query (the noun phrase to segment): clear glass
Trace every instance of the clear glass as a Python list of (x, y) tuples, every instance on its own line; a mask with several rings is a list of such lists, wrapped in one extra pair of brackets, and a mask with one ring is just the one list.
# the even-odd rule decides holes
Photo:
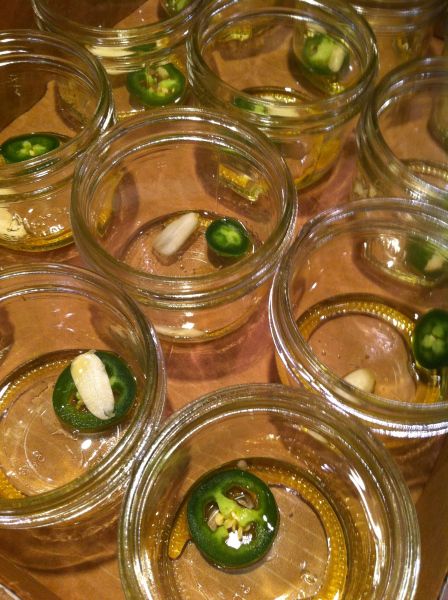
[[(306, 225), (282, 262), (274, 280), (270, 298), (269, 315), (279, 374), (282, 382), (292, 385), (304, 385), (320, 392), (332, 403), (358, 419), (380, 437), (396, 458), (415, 494), (419, 493), (430, 472), (448, 430), (447, 369), (429, 370), (419, 366), (413, 357), (412, 334), (418, 317), (432, 308), (448, 309), (448, 247), (445, 211), (416, 201), (389, 198), (360, 200), (322, 213)], [(361, 388), (346, 381), (346, 376), (359, 369), (369, 369), (374, 384)]]
[[(287, 167), (267, 138), (222, 114), (187, 108), (173, 108), (126, 120), (111, 130), (94, 145), (76, 173), (72, 205), (72, 222), (77, 248), (87, 264), (116, 281), (135, 299), (161, 336), (170, 340), (191, 342), (206, 341), (226, 334), (245, 322), (266, 296), (274, 269), (292, 239), (297, 209), (295, 192)], [(211, 222), (221, 218), (233, 218), (245, 227), (250, 242), (246, 254), (236, 259), (217, 256), (208, 247), (204, 233)], [(165, 227), (188, 213), (199, 221), (180, 247), (169, 255), (157, 253), (157, 239)]]
[(352, 190), (352, 198), (382, 197), (387, 196), (407, 197), (447, 207), (448, 193), (448, 160), (447, 156), (448, 142), (448, 57), (433, 57), (413, 61), (394, 70), (381, 81), (370, 98), (360, 118), (356, 135), (357, 143), (357, 169)]
[[(276, 384), (254, 384), (223, 388), (202, 397), (180, 411), (166, 423), (134, 475), (124, 501), (119, 534), (119, 561), (123, 588), (128, 599), (151, 598), (155, 600), (197, 597), (199, 589), (202, 597), (215, 598), (244, 597), (248, 600), (312, 598), (323, 600), (366, 598), (370, 600), (409, 600), (413, 599), (419, 568), (419, 532), (412, 501), (402, 478), (386, 452), (358, 423), (326, 403), (318, 395)], [(181, 555), (176, 554), (189, 535), (176, 527), (189, 488), (204, 474), (230, 462), (251, 470), (268, 483), (276, 499), (280, 515), (279, 529), (267, 556), (249, 568), (232, 572), (214, 567), (203, 558), (192, 541), (188, 541)], [(181, 537), (172, 538), (172, 527)]]
[[(279, 3), (274, 0), (219, 0), (204, 7), (188, 41), (188, 68), (190, 83), (197, 102), (207, 107), (228, 111), (237, 118), (256, 126), (275, 142), (291, 171), (297, 188), (307, 187), (322, 178), (337, 161), (343, 144), (373, 84), (377, 65), (377, 56), (374, 36), (366, 22), (347, 3), (336, 0), (330, 4), (307, 0), (287, 0)], [(334, 73), (320, 74), (305, 67), (304, 59), (310, 52), (308, 44), (314, 35), (335, 44), (344, 58)]]
[(75, 163), (102, 131), (112, 124), (114, 116), (111, 94), (105, 74), (99, 62), (78, 45), (60, 37), (29, 30), (18, 30), (11, 32), (0, 32), (0, 146), (12, 137), (41, 132), (47, 133), (61, 141), (59, 147), (49, 153), (20, 162), (6, 163), (0, 151), (0, 267), (20, 263), (37, 257), (41, 260), (48, 260), (50, 256), (59, 262), (69, 258), (74, 252), (69, 213), (71, 186)]
[(379, 66), (379, 77), (383, 76), (394, 68), (411, 60), (422, 57), (428, 54), (435, 25), (439, 19), (443, 17), (443, 11), (447, 9), (445, 0), (355, 0), (352, 5), (368, 22), (374, 31), (378, 46)]
[[(115, 528), (118, 507), (133, 465), (142, 455), (160, 422), (165, 398), (165, 378), (162, 355), (155, 333), (134, 304), (117, 287), (100, 276), (83, 269), (47, 263), (38, 263), (0, 271), (0, 313), (2, 325), (0, 344), (0, 537), (3, 548), (9, 548), (12, 559), (28, 567), (55, 568), (111, 556), (115, 550)], [(121, 422), (99, 432), (88, 432), (62, 424), (55, 412), (52, 401), (54, 385), (60, 373), (78, 353), (89, 350), (104, 350), (112, 352), (128, 365), (137, 382), (137, 394), (129, 412)]]
[(168, 105), (187, 102), (185, 42), (200, 6), (200, 0), (95, 0), (80, 0), (68, 3), (64, 0), (32, 0), (36, 20), (40, 28), (65, 35), (75, 40), (100, 59), (108, 74), (119, 119), (151, 109), (151, 104), (143, 102), (141, 98), (133, 92), (133, 86), (129, 79), (130, 75), (139, 72), (151, 72), (164, 65), (174, 66), (179, 77), (184, 80), (179, 92), (165, 100)]

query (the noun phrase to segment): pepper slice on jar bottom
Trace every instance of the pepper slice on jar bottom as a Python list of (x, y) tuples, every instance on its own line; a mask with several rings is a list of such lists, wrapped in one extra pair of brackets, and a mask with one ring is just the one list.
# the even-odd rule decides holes
[[(323, 600), (329, 600), (340, 596), (345, 586), (348, 567), (347, 551), (344, 532), (338, 517), (333, 507), (323, 493), (297, 470), (286, 463), (272, 459), (258, 458), (245, 459), (244, 472), (253, 474), (270, 486), (276, 486), (295, 491), (303, 501), (313, 508), (318, 515), (329, 541), (329, 552), (325, 580), (319, 590), (319, 597)], [(170, 534), (168, 548), (168, 557), (173, 560), (179, 559), (187, 543), (191, 539), (187, 516), (187, 505), (189, 496), (188, 493), (176, 513)], [(241, 461), (233, 461), (223, 466), (223, 468), (231, 468), (241, 465)], [(374, 576), (370, 571), (365, 576)]]
[(247, 253), (250, 245), (250, 240), (248, 232), (242, 224), (238, 221), (228, 217), (214, 220), (208, 227), (205, 233), (206, 240), (209, 248), (216, 254), (223, 257), (236, 258), (240, 257)]
[(279, 517), (276, 501), (268, 486), (260, 479), (251, 473), (238, 469), (217, 470), (202, 478), (191, 490), (187, 505), (187, 519), (191, 537), (196, 546), (208, 561), (219, 567), (231, 569), (246, 567), (261, 559), (270, 548), (277, 532)]
[(185, 77), (181, 71), (171, 63), (159, 65), (149, 65), (137, 71), (129, 73), (127, 77), (127, 86), (129, 93), (146, 106), (161, 106), (172, 103), (180, 99), (184, 91), (186, 82)]
[(59, 147), (61, 142), (60, 137), (51, 133), (44, 132), (42, 133), (33, 133), (12, 137), (3, 142), (0, 147), (0, 153), (3, 157), (6, 163), (15, 163), (25, 161), (47, 153)]
[(414, 355), (418, 363), (423, 367), (429, 369), (437, 369), (443, 367), (448, 366), (448, 311), (440, 309), (432, 309), (418, 319), (413, 333), (412, 342), (412, 347)]
[(82, 432), (94, 432), (106, 429), (122, 420), (130, 408), (136, 395), (136, 381), (131, 371), (121, 358), (111, 352), (97, 350), (95, 354), (99, 357), (105, 366), (114, 395), (114, 416), (108, 419), (100, 419), (91, 413), (77, 396), (77, 389), (70, 370), (70, 364), (62, 371), (55, 384), (53, 392), (53, 407), (57, 416), (64, 424)]

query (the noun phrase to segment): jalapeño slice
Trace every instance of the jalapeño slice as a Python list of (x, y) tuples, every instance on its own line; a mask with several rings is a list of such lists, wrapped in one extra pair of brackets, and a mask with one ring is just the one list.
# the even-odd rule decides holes
[(322, 75), (336, 75), (344, 68), (348, 60), (349, 53), (346, 47), (340, 42), (328, 34), (320, 33), (316, 33), (306, 38), (303, 50), (303, 60), (304, 64), (309, 70)]
[(238, 257), (242, 256), (248, 251), (250, 243), (249, 234), (243, 225), (238, 221), (232, 218), (224, 217), (211, 222), (207, 228), (205, 234), (207, 243), (210, 249), (218, 255), (225, 257)]
[(0, 153), (3, 157), (6, 163), (15, 163), (31, 159), (49, 152), (59, 147), (61, 142), (57, 135), (49, 133), (32, 133), (8, 138), (0, 147)]
[(406, 262), (412, 270), (428, 279), (436, 280), (444, 275), (446, 276), (448, 272), (448, 259), (444, 254), (442, 248), (438, 248), (428, 242), (419, 241), (411, 239), (407, 242), (406, 249)]
[(106, 429), (122, 420), (130, 408), (136, 396), (136, 381), (131, 371), (121, 358), (111, 352), (97, 350), (95, 354), (101, 359), (106, 369), (114, 396), (114, 416), (108, 419), (100, 419), (88, 410), (77, 393), (77, 389), (71, 373), (70, 364), (62, 371), (57, 380), (53, 392), (53, 407), (57, 416), (64, 424), (82, 432), (94, 432)]
[(182, 72), (171, 63), (161, 65), (149, 66), (128, 74), (127, 79), (127, 87), (130, 94), (136, 98), (143, 104), (147, 106), (161, 106), (175, 102), (181, 97), (184, 91), (186, 82), (185, 77)]
[(423, 367), (429, 369), (437, 369), (448, 365), (448, 311), (440, 309), (432, 309), (418, 319), (413, 333), (412, 346), (414, 355), (418, 363)]
[(209, 562), (221, 568), (232, 569), (244, 568), (260, 560), (265, 556), (272, 544), (277, 532), (279, 521), (279, 513), (275, 499), (270, 489), (261, 479), (249, 472), (239, 469), (230, 469), (211, 472), (197, 482), (190, 493), (187, 506), (187, 519), (191, 537), (198, 549)]

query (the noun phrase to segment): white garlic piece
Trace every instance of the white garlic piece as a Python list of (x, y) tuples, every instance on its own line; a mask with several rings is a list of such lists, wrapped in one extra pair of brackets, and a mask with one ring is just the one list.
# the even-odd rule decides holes
[(71, 373), (80, 398), (90, 412), (99, 419), (106, 420), (114, 416), (114, 412), (115, 404), (113, 392), (106, 369), (102, 361), (92, 350), (77, 356), (71, 363)]
[(11, 213), (8, 209), (4, 207), (0, 207), (0, 236), (5, 237), (12, 239), (19, 239), (27, 235), (26, 229), (24, 227), (22, 218), (16, 213)]
[(344, 377), (344, 380), (350, 384), (364, 392), (373, 393), (376, 383), (375, 376), (372, 370), (367, 368), (360, 368), (351, 372)]
[(153, 247), (156, 252), (163, 256), (171, 256), (178, 251), (198, 227), (199, 223), (199, 213), (191, 212), (184, 214), (170, 222), (156, 237), (153, 244)]

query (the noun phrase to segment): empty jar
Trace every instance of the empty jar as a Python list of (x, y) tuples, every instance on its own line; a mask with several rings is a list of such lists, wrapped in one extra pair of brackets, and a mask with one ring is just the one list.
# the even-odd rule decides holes
[(370, 24), (377, 40), (379, 61), (379, 76), (382, 76), (394, 68), (413, 59), (423, 57), (429, 52), (431, 39), (437, 21), (441, 19), (447, 6), (446, 0), (355, 0), (352, 5)]
[(447, 158), (448, 138), (448, 89), (446, 83), (448, 75), (448, 57), (433, 57), (413, 61), (398, 68), (384, 77), (375, 89), (361, 115), (356, 133), (357, 151), (357, 167), (352, 190), (352, 198), (380, 197), (385, 196), (407, 197), (447, 207), (448, 193), (448, 162)]
[(376, 74), (377, 60), (375, 40), (367, 23), (347, 3), (335, 1), (330, 4), (308, 0), (287, 0), (279, 5), (276, 1), (241, 0), (237, 2), (220, 0), (204, 6), (188, 41), (188, 70), (190, 83), (197, 102), (207, 107), (228, 111), (235, 117), (260, 129), (276, 144), (291, 170), (296, 187), (302, 188), (314, 183), (325, 175), (337, 161), (346, 138), (353, 126), (354, 119), (365, 102)]
[(266, 297), (275, 268), (292, 239), (297, 211), (297, 200), (288, 169), (273, 145), (260, 133), (222, 114), (193, 108), (170, 108), (125, 120), (110, 130), (92, 147), (88, 157), (79, 165), (72, 200), (72, 223), (77, 246), (82, 257), (90, 267), (119, 282), (136, 301), (162, 337), (182, 342), (200, 342), (219, 337), (239, 327), (256, 311), (262, 299)]
[(185, 41), (198, 10), (201, 0), (165, 0), (155, 1), (129, 0), (123, 3), (112, 0), (89, 1), (83, 0), (67, 4), (64, 0), (33, 0), (33, 6), (37, 22), (40, 28), (62, 34), (75, 40), (100, 59), (107, 71), (112, 88), (117, 114), (121, 118), (159, 106), (184, 103), (188, 94), (185, 70)]
[(114, 120), (112, 98), (106, 75), (98, 60), (72, 41), (55, 35), (28, 30), (17, 30), (10, 33), (0, 32), (0, 61), (0, 266), (28, 261), (34, 257), (44, 261), (54, 249), (52, 257), (60, 263), (74, 252), (69, 213), (72, 179), (75, 164), (93, 142)]

